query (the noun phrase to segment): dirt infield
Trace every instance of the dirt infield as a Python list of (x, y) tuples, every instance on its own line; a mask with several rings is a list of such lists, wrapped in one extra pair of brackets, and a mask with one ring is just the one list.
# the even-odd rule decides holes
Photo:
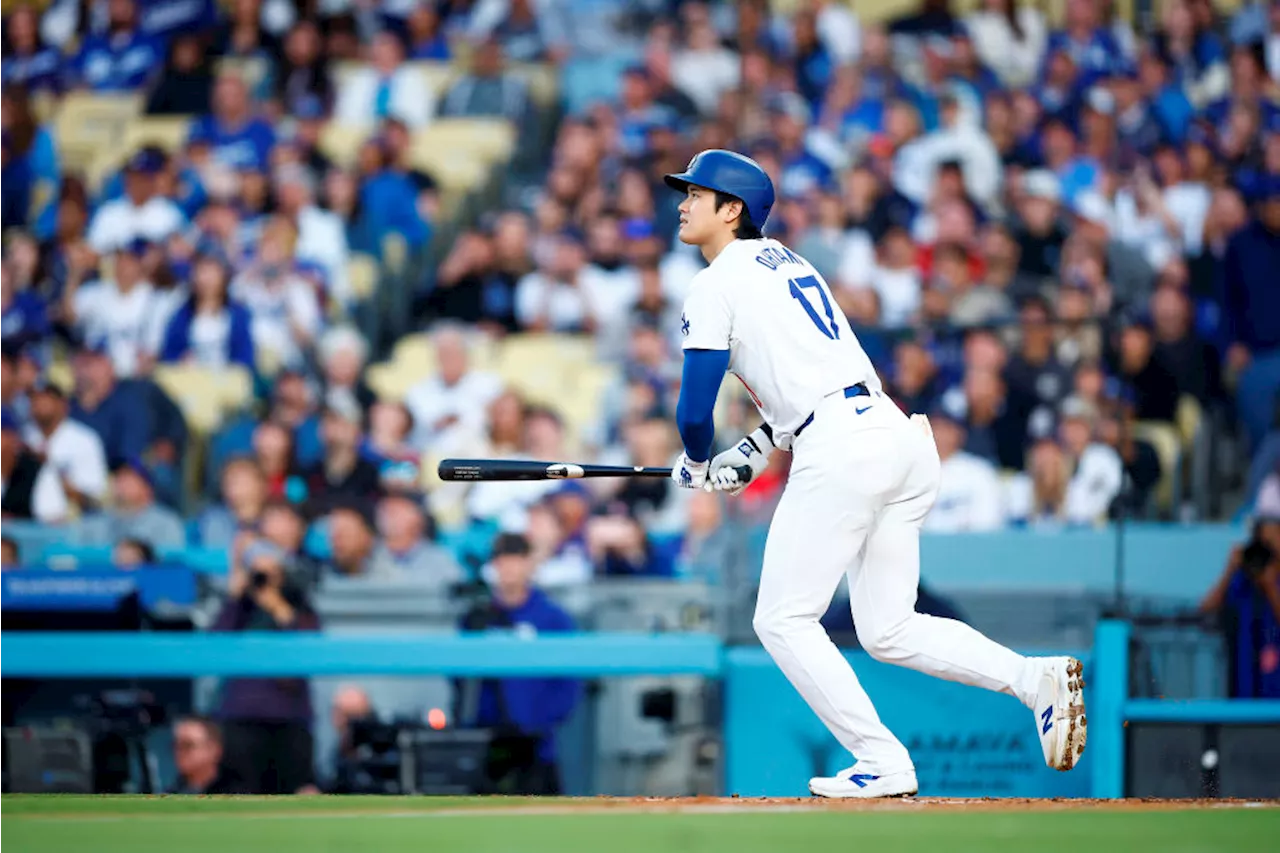
[(567, 809), (597, 809), (620, 808), (631, 810), (715, 810), (785, 808), (804, 809), (855, 810), (879, 809), (909, 811), (939, 809), (954, 809), (1000, 811), (1058, 810), (1096, 810), (1111, 811), (1216, 808), (1280, 808), (1280, 800), (1265, 801), (1233, 799), (1181, 799), (1131, 798), (1126, 799), (1032, 798), (956, 798), (919, 796), (895, 799), (861, 800), (835, 800), (812, 797), (782, 798), (731, 797), (623, 798), (597, 797), (565, 800), (556, 804)]

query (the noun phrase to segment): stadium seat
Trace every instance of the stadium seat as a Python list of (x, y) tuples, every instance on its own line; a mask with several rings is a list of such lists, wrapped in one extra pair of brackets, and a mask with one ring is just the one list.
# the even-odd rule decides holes
[(559, 93), (559, 86), (557, 70), (554, 66), (544, 63), (513, 63), (510, 70), (528, 84), (531, 98), (541, 108), (553, 108), (557, 101)]
[(1160, 461), (1161, 477), (1155, 488), (1154, 497), (1157, 508), (1163, 513), (1173, 510), (1176, 479), (1181, 452), (1181, 440), (1177, 429), (1171, 423), (1160, 421), (1143, 421), (1133, 424), (1133, 434), (1135, 438), (1148, 442), (1155, 450)]
[(396, 402), (402, 401), (410, 389), (429, 374), (429, 372), (405, 363), (391, 361), (371, 365), (367, 372), (366, 379), (370, 387), (380, 399)]
[(440, 119), (415, 134), (414, 146), (438, 148), (480, 156), (487, 165), (494, 165), (509, 160), (514, 150), (516, 133), (513, 125), (504, 119), (484, 118)]
[(330, 121), (322, 130), (319, 145), (320, 149), (338, 165), (344, 168), (352, 167), (355, 163), (360, 147), (371, 134), (367, 127), (344, 125)]
[(460, 72), (458, 66), (445, 62), (419, 61), (411, 61), (404, 64), (409, 68), (418, 73), (425, 81), (429, 89), (436, 95), (437, 99), (442, 98), (453, 80)]
[(228, 413), (244, 408), (252, 398), (252, 379), (244, 369), (231, 367), (220, 370), (213, 370), (185, 365), (159, 365), (152, 376), (181, 409), (189, 429), (201, 436), (210, 435), (219, 427)]
[(1193, 446), (1200, 431), (1203, 415), (1203, 410), (1198, 400), (1193, 396), (1185, 394), (1180, 397), (1175, 416), (1175, 420), (1184, 451), (1189, 452)]
[(139, 117), (126, 125), (119, 145), (100, 152), (94, 159), (86, 174), (91, 186), (99, 186), (136, 151), (145, 146), (157, 146), (172, 156), (180, 151), (186, 143), (192, 120), (192, 116), (164, 116), (160, 117)]
[(142, 95), (98, 94), (74, 92), (66, 95), (53, 120), (53, 129), (64, 168), (87, 170), (102, 152), (119, 148), (129, 123), (140, 115), (143, 105)]
[(383, 236), (380, 245), (382, 262), (389, 275), (397, 278), (404, 275), (408, 266), (410, 250), (408, 244), (403, 235), (395, 232), (390, 232)]
[(352, 253), (347, 266), (348, 277), (352, 296), (360, 303), (372, 297), (376, 289), (378, 277), (378, 268), (376, 259), (365, 253)]

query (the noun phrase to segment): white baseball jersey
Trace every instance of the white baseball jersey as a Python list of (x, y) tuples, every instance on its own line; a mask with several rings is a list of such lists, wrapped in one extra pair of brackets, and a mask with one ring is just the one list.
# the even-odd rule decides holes
[(730, 350), (730, 371), (740, 379), (774, 434), (776, 446), (787, 448), (795, 431), (809, 417), (824, 397), (856, 383), (866, 383), (871, 390), (880, 390), (880, 382), (870, 361), (832, 297), (829, 286), (810, 263), (774, 239), (732, 241), (709, 266), (696, 275), (687, 298), (682, 323), (683, 349)]

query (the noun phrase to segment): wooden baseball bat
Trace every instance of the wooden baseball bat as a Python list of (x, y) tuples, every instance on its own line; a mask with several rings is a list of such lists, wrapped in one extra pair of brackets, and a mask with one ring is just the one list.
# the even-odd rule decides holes
[[(661, 467), (619, 466), (516, 460), (474, 459), (445, 459), (438, 465), (438, 476), (445, 481), (528, 481), (613, 477), (667, 478), (671, 476), (671, 469)], [(750, 481), (751, 471), (749, 466), (739, 466), (737, 469), (741, 482)]]

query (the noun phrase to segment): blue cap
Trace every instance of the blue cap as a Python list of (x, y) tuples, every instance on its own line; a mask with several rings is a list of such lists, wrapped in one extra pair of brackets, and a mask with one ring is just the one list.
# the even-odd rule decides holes
[(136, 473), (150, 488), (154, 489), (155, 485), (154, 480), (151, 473), (140, 459), (135, 457), (123, 461), (118, 464), (115, 469), (115, 473), (119, 473), (126, 470)]
[(697, 186), (730, 195), (742, 201), (753, 224), (759, 229), (764, 227), (776, 198), (773, 184), (769, 176), (757, 162), (741, 154), (721, 149), (710, 149), (697, 154), (691, 161), (684, 172), (666, 175), (664, 179), (667, 186), (684, 193), (690, 185)]
[(134, 153), (125, 164), (125, 170), (129, 172), (136, 172), (144, 174), (156, 174), (163, 170), (165, 163), (165, 156), (160, 150), (150, 147), (145, 147)]
[(145, 239), (138, 237), (121, 244), (116, 247), (116, 251), (123, 253), (131, 254), (135, 256), (144, 256), (152, 244)]

